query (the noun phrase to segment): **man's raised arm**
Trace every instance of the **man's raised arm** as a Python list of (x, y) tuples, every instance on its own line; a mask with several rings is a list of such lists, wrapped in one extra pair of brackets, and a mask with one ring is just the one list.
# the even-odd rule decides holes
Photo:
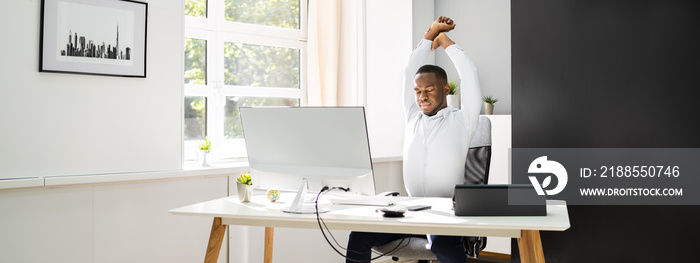
[(471, 131), (475, 131), (481, 107), (481, 91), (480, 84), (476, 67), (463, 49), (456, 44), (443, 33), (440, 33), (435, 39), (432, 46), (439, 46), (443, 47), (453, 63), (458, 72), (461, 82), (460, 86), (461, 92), (462, 113), (466, 124), (468, 125)]

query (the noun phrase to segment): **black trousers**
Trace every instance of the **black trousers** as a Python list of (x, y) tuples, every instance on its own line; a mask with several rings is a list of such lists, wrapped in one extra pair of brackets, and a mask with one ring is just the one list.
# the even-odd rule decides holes
[[(404, 238), (406, 234), (381, 233), (359, 232), (351, 232), (350, 237), (348, 242), (346, 263), (365, 262), (369, 262), (372, 256), (371, 252), (371, 248), (375, 246), (380, 246), (398, 239)], [(432, 242), (431, 250), (436, 256), (441, 263), (462, 263), (467, 262), (466, 254), (462, 242), (463, 237), (459, 236), (444, 236), (428, 235)]]

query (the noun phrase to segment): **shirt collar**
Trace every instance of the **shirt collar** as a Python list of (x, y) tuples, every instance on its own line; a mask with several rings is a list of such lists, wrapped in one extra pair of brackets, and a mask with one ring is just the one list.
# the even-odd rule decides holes
[(431, 116), (428, 116), (421, 111), (421, 113), (424, 117), (431, 118), (440, 118), (444, 117), (450, 112), (453, 110), (453, 107), (452, 107), (448, 105), (448, 106), (438, 111), (435, 115)]

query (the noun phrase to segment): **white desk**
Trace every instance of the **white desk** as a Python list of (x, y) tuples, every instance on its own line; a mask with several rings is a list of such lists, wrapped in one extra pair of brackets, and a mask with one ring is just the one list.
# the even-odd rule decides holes
[[(376, 207), (323, 204), (331, 207), (332, 211), (321, 215), (329, 229), (374, 232), (473, 236), (493, 236), (517, 238), (522, 262), (544, 262), (544, 256), (539, 235), (539, 230), (556, 231), (564, 231), (570, 227), (565, 201), (549, 201), (547, 208), (547, 216), (541, 217), (456, 217), (452, 211), (452, 200), (448, 198), (428, 198), (392, 197), (398, 200), (397, 205), (425, 204), (432, 205), (432, 209), (416, 212), (407, 212), (403, 218), (386, 218), (375, 212)], [(225, 233), (226, 225), (266, 226), (265, 262), (272, 262), (272, 242), (274, 227), (319, 229), (315, 214), (291, 214), (282, 212), (281, 209), (289, 205), (289, 199), (284, 198), (275, 203), (270, 203), (262, 192), (255, 192), (251, 203), (240, 203), (237, 196), (222, 198), (170, 210), (172, 214), (181, 215), (208, 216), (214, 218), (212, 229), (204, 263), (216, 262)], [(285, 193), (281, 197), (291, 197), (293, 194)]]

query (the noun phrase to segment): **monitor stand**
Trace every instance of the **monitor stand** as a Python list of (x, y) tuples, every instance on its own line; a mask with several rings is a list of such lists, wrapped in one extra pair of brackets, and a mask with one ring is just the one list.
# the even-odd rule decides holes
[[(282, 209), (283, 212), (298, 214), (315, 214), (316, 212), (315, 203), (304, 204), (306, 195), (308, 188), (308, 182), (307, 178), (303, 178), (300, 186), (290, 207)], [(320, 213), (330, 212), (330, 209), (323, 207), (319, 206), (318, 211)]]

